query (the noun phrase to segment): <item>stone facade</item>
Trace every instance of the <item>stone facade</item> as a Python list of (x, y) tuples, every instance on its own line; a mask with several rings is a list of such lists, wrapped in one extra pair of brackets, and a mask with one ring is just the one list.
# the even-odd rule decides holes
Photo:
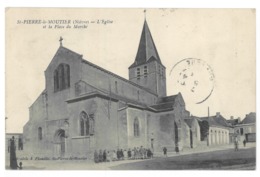
[[(117, 75), (83, 59), (82, 56), (66, 48), (61, 45), (54, 56), (51, 62), (45, 71), (45, 89), (31, 106), (29, 109), (30, 113), (30, 117), (24, 128), (24, 148), (38, 155), (61, 156), (75, 156), (92, 158), (94, 150), (106, 149), (111, 150), (132, 148), (142, 146), (146, 148), (150, 148), (154, 151), (162, 151), (162, 147), (167, 147), (169, 151), (174, 151), (177, 146), (181, 150), (185, 147), (196, 147), (200, 140), (200, 128), (197, 120), (192, 120), (189, 113), (185, 107), (185, 103), (180, 93), (176, 95), (166, 96), (166, 85), (165, 68), (162, 64), (157, 51), (147, 24), (145, 21), (135, 62), (129, 67), (129, 80), (128, 80)], [(189, 119), (188, 123), (184, 119)]]

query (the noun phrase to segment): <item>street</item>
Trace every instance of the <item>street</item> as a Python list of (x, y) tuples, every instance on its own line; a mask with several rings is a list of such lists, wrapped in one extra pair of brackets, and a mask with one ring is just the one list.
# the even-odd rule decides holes
[[(23, 164), (23, 170), (112, 170), (177, 170), (239, 170), (254, 170), (256, 162), (256, 147), (248, 147), (246, 148), (242, 148), (235, 152), (233, 148), (220, 149), (212, 151), (191, 153), (186, 154), (172, 155), (169, 157), (164, 157), (160, 156), (153, 159), (141, 160), (127, 160), (110, 162), (106, 162), (95, 164), (94, 162), (87, 160), (32, 160), (28, 159), (26, 160), (22, 160)], [(6, 169), (9, 169), (9, 159), (7, 154), (6, 163)], [(18, 162), (22, 161), (18, 158)]]
[(135, 163), (123, 164), (111, 168), (117, 170), (192, 170), (196, 169), (207, 170), (217, 170), (221, 169), (225, 170), (236, 169), (247, 169), (251, 170), (255, 169), (256, 155), (256, 148), (250, 148), (248, 149), (241, 149), (238, 151), (234, 151), (233, 149), (214, 151), (215, 152), (210, 152), (184, 155), (172, 157), (163, 158), (159, 158), (151, 160), (138, 162)]

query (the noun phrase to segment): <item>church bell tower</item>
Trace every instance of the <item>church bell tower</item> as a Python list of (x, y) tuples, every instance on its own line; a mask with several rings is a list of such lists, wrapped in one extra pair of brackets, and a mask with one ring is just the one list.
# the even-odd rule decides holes
[(150, 90), (158, 95), (158, 97), (162, 97), (166, 96), (166, 76), (165, 72), (166, 68), (165, 67), (162, 63), (159, 56), (146, 20), (145, 19), (144, 23), (140, 40), (138, 49), (134, 63), (128, 68), (129, 70), (129, 80), (133, 82)]

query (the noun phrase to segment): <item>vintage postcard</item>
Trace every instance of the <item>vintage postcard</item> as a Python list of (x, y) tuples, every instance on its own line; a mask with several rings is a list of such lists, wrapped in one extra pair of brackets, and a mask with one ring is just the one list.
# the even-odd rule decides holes
[(5, 120), (6, 126), (5, 169), (10, 170), (255, 170), (256, 165), (256, 9), (119, 9), (77, 8), (6, 8), (6, 115)]

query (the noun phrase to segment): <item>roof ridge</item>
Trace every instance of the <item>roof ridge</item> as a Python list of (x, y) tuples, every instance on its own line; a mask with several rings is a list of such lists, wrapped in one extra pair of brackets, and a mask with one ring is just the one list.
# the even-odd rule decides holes
[(92, 65), (93, 67), (97, 67), (96, 68), (101, 70), (116, 77), (133, 85), (140, 88), (141, 89), (142, 89), (156, 96), (158, 95), (151, 90), (147, 88), (141, 86), (131, 81), (124, 78), (123, 77), (116, 74), (101, 67), (97, 65), (82, 58), (82, 61), (86, 64)]

